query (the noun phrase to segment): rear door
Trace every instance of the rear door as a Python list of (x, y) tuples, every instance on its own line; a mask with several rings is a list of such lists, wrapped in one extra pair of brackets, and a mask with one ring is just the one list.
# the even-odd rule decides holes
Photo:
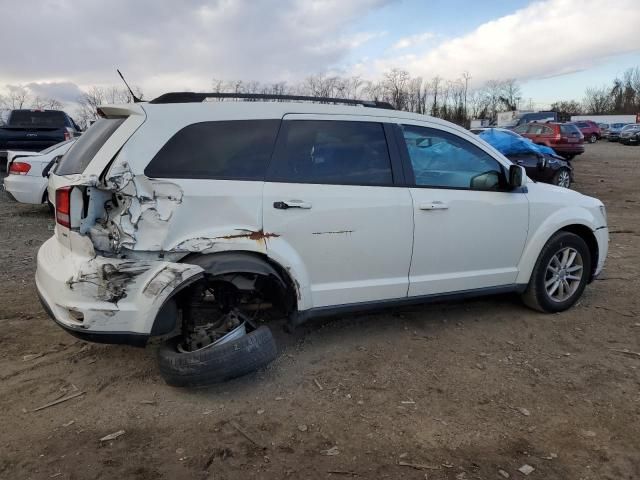
[(401, 178), (401, 169), (393, 135), (389, 138), (388, 127), (382, 121), (364, 116), (296, 115), (285, 115), (263, 193), (263, 219), (265, 235), (271, 235), (267, 249), (270, 256), (292, 270), (304, 291), (300, 309), (400, 298), (406, 297), (413, 238), (413, 218), (411, 197)]

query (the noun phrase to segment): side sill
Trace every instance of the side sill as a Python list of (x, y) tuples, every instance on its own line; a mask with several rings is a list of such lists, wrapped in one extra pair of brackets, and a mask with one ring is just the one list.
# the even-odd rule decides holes
[(349, 304), (345, 304), (334, 306), (318, 307), (302, 311), (298, 311), (290, 317), (289, 322), (292, 327), (298, 326), (312, 319), (381, 310), (405, 306), (433, 303), (443, 301), (452, 301), (497, 294), (512, 293), (522, 293), (526, 290), (527, 284), (510, 284), (496, 287), (489, 287), (439, 294), (400, 298), (387, 300), (364, 302)]

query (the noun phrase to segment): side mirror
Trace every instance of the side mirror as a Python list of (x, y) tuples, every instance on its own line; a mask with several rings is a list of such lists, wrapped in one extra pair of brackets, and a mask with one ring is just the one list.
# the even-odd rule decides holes
[(526, 176), (524, 168), (520, 166), (516, 165), (511, 165), (509, 169), (509, 176), (508, 181), (510, 189), (515, 189), (524, 186), (526, 182)]
[(543, 170), (547, 165), (547, 160), (545, 156), (543, 155), (539, 155), (538, 158), (537, 167), (539, 170)]

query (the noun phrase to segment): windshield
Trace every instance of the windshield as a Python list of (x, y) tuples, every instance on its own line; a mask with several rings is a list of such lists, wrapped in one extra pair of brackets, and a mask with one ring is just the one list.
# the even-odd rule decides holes
[(125, 120), (125, 118), (106, 119), (104, 118), (95, 122), (77, 141), (62, 159), (60, 165), (55, 173), (58, 175), (66, 175), (83, 173), (95, 155), (111, 136)]
[(31, 126), (36, 127), (54, 127), (59, 128), (65, 126), (65, 116), (63, 112), (59, 111), (42, 111), (20, 110), (15, 110), (10, 113), (8, 126), (27, 127)]

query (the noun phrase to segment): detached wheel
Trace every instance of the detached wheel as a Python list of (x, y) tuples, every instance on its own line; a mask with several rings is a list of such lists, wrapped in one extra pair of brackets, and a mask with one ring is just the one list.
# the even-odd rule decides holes
[(277, 355), (276, 343), (269, 328), (262, 326), (239, 338), (217, 345), (213, 345), (190, 352), (184, 351), (180, 346), (182, 341), (181, 337), (174, 338), (162, 345), (158, 351), (158, 362), (160, 373), (168, 385), (179, 387), (200, 387), (218, 383), (250, 373), (266, 365), (275, 359)]
[(565, 188), (570, 188), (571, 182), (571, 175), (569, 170), (565, 168), (560, 168), (555, 174), (553, 180), (553, 184)]
[(598, 140), (598, 138), (596, 134), (591, 134), (589, 137), (589, 143), (596, 143)]
[(586, 286), (591, 269), (591, 257), (589, 249), (585, 241), (579, 236), (569, 232), (558, 232), (547, 243), (542, 250), (534, 268), (529, 284), (523, 296), (523, 300), (526, 305), (541, 312), (553, 313), (566, 310), (573, 306), (583, 293)]

